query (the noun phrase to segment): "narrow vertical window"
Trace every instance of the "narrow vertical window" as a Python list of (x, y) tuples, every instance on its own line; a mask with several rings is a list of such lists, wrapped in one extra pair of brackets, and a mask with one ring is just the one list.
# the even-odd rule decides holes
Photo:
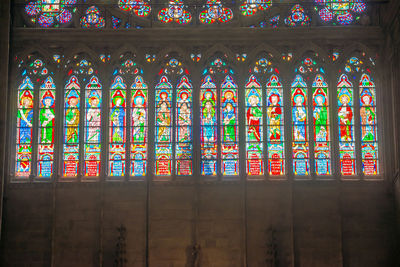
[(221, 101), (220, 111), (221, 125), (221, 154), (222, 164), (221, 169), (222, 175), (230, 176), (239, 174), (239, 150), (238, 119), (238, 103), (237, 86), (234, 82), (231, 76), (227, 75), (225, 79), (221, 85), (221, 93), (220, 97)]
[(356, 162), (355, 151), (354, 122), (354, 117), (353, 84), (349, 80), (347, 75), (342, 74), (339, 79), (337, 87), (338, 111), (339, 137), (340, 166), (342, 175), (347, 176), (355, 175), (356, 173), (355, 160)]
[(156, 105), (155, 120), (156, 129), (155, 134), (155, 174), (159, 176), (170, 176), (172, 172), (172, 158), (173, 154), (172, 147), (173, 142), (172, 137), (172, 85), (166, 76), (162, 76), (159, 83), (155, 86), (155, 107)]
[(245, 87), (246, 89), (246, 146), (247, 174), (250, 176), (259, 176), (264, 174), (264, 169), (263, 150), (264, 146), (263, 139), (263, 94), (261, 86), (257, 79), (255, 75), (251, 75)]
[(126, 91), (127, 87), (122, 77), (120, 76), (116, 76), (112, 84), (110, 89), (109, 118), (109, 128), (110, 126), (109, 135), (109, 176), (120, 177), (125, 175), (126, 144)]
[(39, 134), (38, 157), (38, 162), (37, 166), (38, 170), (38, 177), (49, 177), (53, 174), (54, 151), (55, 129), (55, 105), (56, 87), (53, 81), (52, 77), (49, 76), (41, 86), (39, 92), (39, 97), (40, 101), (39, 106)]
[(176, 163), (176, 175), (192, 175), (192, 86), (187, 76), (182, 76), (177, 86), (176, 99), (176, 127), (175, 131), (176, 135), (175, 155)]
[(63, 156), (63, 176), (72, 177), (76, 177), (79, 172), (79, 136), (80, 110), (81, 104), (80, 95), (81, 87), (76, 76), (71, 76), (69, 80), (67, 81), (64, 92), (64, 133)]
[(84, 139), (84, 175), (91, 177), (96, 177), (100, 175), (101, 152), (101, 115), (102, 93), (102, 86), (96, 76), (92, 76), (89, 82), (85, 88), (85, 109), (84, 128), (85, 132)]
[(216, 86), (211, 77), (212, 76), (207, 75), (204, 79), (201, 88), (200, 97), (201, 115), (201, 171), (202, 175), (217, 175), (217, 158), (218, 153), (217, 132), (217, 115), (216, 110), (217, 106), (217, 91)]
[(269, 80), (266, 87), (267, 89), (267, 125), (268, 129), (267, 133), (268, 151), (268, 169), (269, 175), (276, 176), (280, 175), (284, 175), (285, 171), (285, 164), (284, 125), (284, 119), (283, 96), (283, 90), (281, 82), (279, 80), (278, 76), (272, 75)]
[(314, 147), (315, 171), (317, 175), (331, 175), (330, 146), (330, 136), (329, 113), (328, 84), (324, 80), (323, 76), (318, 74), (315, 79), (312, 85), (313, 101), (313, 119)]
[(26, 178), (30, 176), (32, 169), (32, 144), (33, 122), (34, 91), (34, 86), (31, 79), (26, 75), (18, 89), (18, 107), (17, 114), (16, 155), (16, 176)]
[(292, 114), (292, 139), (293, 161), (293, 171), (295, 175), (304, 176), (309, 175), (309, 143), (307, 105), (307, 85), (301, 75), (297, 75), (294, 80), (292, 84), (291, 94)]
[(376, 107), (376, 98), (375, 85), (368, 74), (362, 74), (361, 79), (359, 84), (360, 92), (360, 108), (361, 130), (361, 142), (362, 164), (362, 170), (364, 175), (371, 176), (379, 174), (378, 163), (378, 147), (377, 130)]
[(148, 106), (148, 87), (141, 76), (136, 76), (134, 82), (131, 87), (131, 157), (131, 176), (145, 176), (147, 168), (147, 144), (148, 122), (147, 110)]

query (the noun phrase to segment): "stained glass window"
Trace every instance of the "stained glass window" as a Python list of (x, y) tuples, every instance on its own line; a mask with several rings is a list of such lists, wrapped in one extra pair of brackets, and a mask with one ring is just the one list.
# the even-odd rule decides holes
[(141, 17), (146, 17), (150, 14), (151, 8), (151, 7), (147, 1), (143, 0), (119, 0), (118, 3), (119, 8), (124, 11), (128, 11), (134, 13), (136, 16)]
[[(267, 172), (273, 180), (285, 173), (284, 130), (283, 95), (282, 85), (278, 77), (279, 72), (273, 63), (273, 55), (269, 53), (263, 53), (249, 71), (251, 75), (246, 85), (246, 139), (247, 169), (248, 179), (259, 179), (257, 176), (265, 174), (264, 166), (267, 166)], [(264, 119), (263, 114), (264, 106), (266, 106), (266, 123), (262, 123)], [(265, 82), (265, 91), (262, 87), (260, 81)], [(264, 150), (265, 152), (267, 165), (265, 165), (264, 158)], [(264, 129), (266, 129), (266, 133), (264, 137)], [(266, 100), (264, 105), (264, 98)], [(266, 143), (264, 144), (265, 137)]]
[(40, 99), (39, 110), (39, 134), (38, 157), (38, 169), (37, 171), (38, 177), (50, 177), (53, 172), (54, 152), (55, 130), (55, 107), (56, 87), (51, 76), (48, 76), (45, 81), (40, 87), (39, 94)]
[(182, 76), (182, 77), (177, 86), (176, 99), (176, 110), (175, 114), (176, 118), (176, 144), (175, 148), (176, 168), (176, 175), (192, 175), (192, 153), (193, 147), (192, 140), (193, 142), (192, 133), (193, 135), (192, 126), (192, 86), (187, 76)]
[(291, 86), (292, 123), (292, 139), (293, 161), (293, 171), (295, 175), (305, 176), (309, 174), (309, 149), (308, 116), (308, 110), (307, 85), (302, 76), (297, 74)]
[[(56, 89), (53, 79), (53, 73), (49, 71), (42, 60), (34, 55), (29, 55), (26, 60), (21, 60), (19, 64), (21, 71), (22, 80), (17, 91), (17, 107), (16, 150), (15, 177), (26, 179), (32, 174), (40, 178), (49, 178), (53, 174), (54, 168), (54, 144), (55, 138), (54, 134)], [(34, 109), (37, 105), (39, 101), (39, 110), (37, 114)], [(35, 95), (38, 95), (38, 102), (35, 101)], [(37, 162), (36, 169), (32, 167)], [(38, 155), (33, 157), (33, 153)], [(38, 118), (36, 127), (36, 118)]]
[(241, 4), (239, 8), (241, 12), (244, 16), (251, 16), (255, 14), (258, 10), (265, 10), (269, 9), (272, 5), (272, 1), (270, 0), (244, 0), (244, 1), (242, 5)]
[(361, 130), (361, 143), (362, 165), (362, 170), (365, 175), (376, 175), (379, 173), (378, 162), (378, 148), (377, 129), (376, 106), (376, 100), (375, 85), (370, 76), (366, 74), (362, 74), (361, 79), (359, 84), (360, 96), (360, 108)]
[(159, 83), (155, 86), (155, 107), (156, 105), (155, 122), (156, 127), (155, 134), (155, 174), (162, 176), (168, 176), (172, 174), (172, 159), (173, 155), (172, 146), (173, 142), (172, 127), (172, 115), (173, 117), (172, 108), (173, 108), (172, 103), (173, 96), (172, 95), (172, 89), (173, 87), (166, 76), (162, 76)]
[(37, 23), (39, 26), (44, 27), (60, 26), (68, 24), (72, 20), (73, 12), (72, 8), (77, 2), (77, 0), (37, 0), (31, 1), (25, 6), (25, 11), (28, 16), (32, 17), (31, 20), (32, 23)]
[(110, 129), (109, 136), (109, 175), (112, 176), (117, 176), (117, 177), (125, 175), (125, 169), (126, 149), (125, 145), (126, 141), (126, 101), (127, 103), (126, 92), (127, 86), (121, 76), (116, 76), (110, 88), (109, 117), (109, 125)]
[[(69, 77), (64, 88), (64, 124), (63, 135), (63, 177), (77, 177), (80, 173), (80, 162), (83, 160), (83, 176), (99, 176), (100, 172), (101, 132), (100, 128), (101, 122), (100, 112), (102, 101), (101, 84), (96, 76), (93, 76), (98, 73), (93, 68), (92, 63), (80, 55), (75, 55), (72, 61), (68, 61), (69, 67), (68, 73)], [(84, 128), (84, 132), (82, 135), (80, 125), (82, 120)], [(86, 84), (82, 89), (81, 83)], [(79, 159), (82, 152), (83, 159)]]
[(143, 80), (142, 76), (139, 75), (135, 77), (135, 80), (131, 87), (131, 152), (131, 176), (137, 177), (138, 176), (145, 176), (147, 172), (147, 145), (148, 123), (147, 109), (148, 107), (148, 88), (147, 84)]
[(246, 146), (247, 168), (247, 174), (253, 176), (262, 175), (264, 174), (263, 145), (263, 94), (261, 85), (257, 79), (255, 75), (251, 75), (245, 87), (246, 89)]
[(90, 6), (86, 11), (86, 12), (85, 16), (82, 17), (80, 21), (82, 28), (104, 28), (105, 24), (105, 20), (104, 17), (100, 16), (100, 12), (98, 8), (95, 6)]
[(233, 17), (233, 13), (231, 9), (223, 6), (221, 0), (207, 0), (205, 7), (207, 8), (207, 9), (201, 12), (199, 16), (199, 19), (202, 24), (212, 24), (217, 22), (222, 23), (224, 23), (230, 21)]
[(267, 119), (268, 129), (267, 133), (268, 149), (268, 170), (269, 174), (273, 176), (282, 175), (285, 173), (285, 161), (284, 128), (284, 106), (283, 102), (284, 98), (282, 85), (277, 75), (272, 75), (269, 80), (267, 84)]
[(25, 76), (25, 77), (18, 89), (17, 133), (16, 164), (16, 176), (24, 177), (28, 177), (31, 173), (32, 169), (32, 144), (33, 122), (34, 93), (34, 86), (29, 76)]
[(79, 171), (79, 127), (81, 107), (80, 102), (81, 91), (81, 87), (76, 76), (72, 76), (68, 81), (65, 87), (64, 106), (64, 143), (63, 150), (64, 160), (63, 175), (73, 177), (78, 175)]
[(202, 160), (201, 167), (201, 173), (204, 175), (217, 175), (218, 144), (217, 129), (218, 125), (217, 114), (217, 91), (216, 86), (210, 75), (207, 75), (204, 79), (201, 86), (200, 100), (201, 110), (201, 156)]
[(239, 151), (238, 118), (238, 101), (237, 86), (230, 75), (227, 75), (221, 85), (220, 103), (221, 137), (221, 171), (222, 175), (226, 176), (239, 175)]
[[(376, 96), (375, 85), (371, 77), (372, 73), (372, 67), (375, 63), (372, 58), (367, 58), (365, 53), (359, 53), (359, 55), (351, 57), (348, 59), (343, 69), (338, 83), (338, 102), (339, 108), (338, 115), (339, 119), (340, 137), (341, 141), (340, 144), (341, 172), (344, 179), (352, 178), (351, 176), (357, 174), (358, 171), (366, 176), (375, 176), (379, 174), (378, 142), (377, 133), (376, 102)], [(360, 119), (357, 118), (358, 114), (354, 111), (358, 109), (358, 104), (360, 109)], [(360, 155), (356, 154), (358, 145), (360, 145), (361, 151)], [(360, 168), (356, 163), (356, 158), (360, 158)], [(360, 127), (356, 126), (356, 119), (360, 121)], [(359, 84), (358, 90), (359, 94), (353, 84)], [(360, 136), (360, 141), (357, 137)]]
[(87, 176), (92, 176), (92, 177), (100, 175), (101, 150), (101, 115), (102, 93), (102, 86), (96, 76), (91, 76), (89, 83), (85, 87), (85, 107), (84, 130), (85, 131), (84, 140), (85, 145), (84, 150), (84, 175)]
[[(201, 171), (202, 175), (213, 176), (220, 174), (224, 176), (235, 176), (239, 174), (239, 156), (238, 113), (238, 93), (237, 86), (230, 74), (233, 74), (233, 70), (228, 67), (225, 61), (221, 58), (215, 58), (203, 72), (204, 76), (201, 86), (200, 95), (201, 137), (200, 135), (201, 147)], [(213, 77), (221, 80), (221, 85), (217, 88), (216, 83)]]
[(339, 137), (339, 147), (340, 159), (341, 171), (342, 175), (346, 176), (350, 176), (356, 174), (356, 169), (355, 162), (356, 164), (355, 146), (354, 123), (354, 111), (353, 88), (353, 84), (349, 80), (348, 75), (342, 74), (339, 79), (337, 87), (338, 111)]
[(186, 10), (187, 8), (184, 4), (182, 0), (170, 0), (169, 2), (169, 6), (166, 8), (161, 9), (158, 14), (158, 19), (163, 22), (165, 23), (169, 23), (173, 21), (177, 23), (182, 25), (187, 24), (191, 22), (192, 16), (190, 12)]
[(328, 86), (324, 79), (322, 75), (318, 74), (312, 84), (313, 102), (313, 118), (314, 148), (315, 170), (316, 175), (331, 175), (330, 148), (330, 130), (329, 113), (329, 109)]
[(109, 116), (108, 175), (114, 179), (120, 179), (127, 174), (135, 178), (146, 176), (147, 171), (147, 134), (148, 118), (147, 114), (148, 100), (148, 88), (142, 76), (144, 71), (131, 59), (135, 56), (128, 53), (120, 56), (120, 61), (113, 73), (114, 78), (110, 87)]
[(286, 18), (285, 19), (285, 23), (286, 25), (291, 27), (298, 26), (305, 26), (309, 25), (311, 20), (310, 19), (308, 15), (306, 14), (304, 9), (301, 5), (297, 4), (291, 8), (291, 15), (290, 15)]
[(362, 0), (315, 0), (317, 10), (320, 17), (324, 22), (328, 22), (333, 21), (335, 18), (337, 22), (342, 25), (346, 25), (350, 24), (355, 20), (359, 20), (360, 18), (358, 14), (363, 13), (366, 9), (366, 3)]

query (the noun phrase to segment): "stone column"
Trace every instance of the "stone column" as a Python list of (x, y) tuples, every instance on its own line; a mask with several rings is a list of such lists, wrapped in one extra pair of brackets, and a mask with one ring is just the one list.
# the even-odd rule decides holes
[(7, 110), (8, 88), (9, 45), (10, 27), (10, 0), (0, 0), (0, 56), (2, 64), (0, 64), (0, 99), (2, 99), (0, 106), (0, 142), (1, 146), (0, 155), (0, 238), (1, 236), (1, 227), (3, 204), (3, 197), (4, 187), (6, 176), (5, 152), (6, 150), (6, 134), (8, 129), (7, 126)]

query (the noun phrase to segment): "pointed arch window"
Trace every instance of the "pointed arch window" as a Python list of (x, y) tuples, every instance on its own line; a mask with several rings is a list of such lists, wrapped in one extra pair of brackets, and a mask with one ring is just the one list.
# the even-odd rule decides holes
[[(367, 179), (372, 179), (380, 174), (379, 169), (379, 152), (377, 124), (376, 97), (376, 93), (375, 84), (372, 78), (374, 62), (372, 58), (367, 58), (365, 53), (355, 53), (355, 55), (349, 58), (342, 69), (338, 84), (338, 101), (339, 109), (338, 113), (340, 132), (340, 148), (341, 172), (343, 179), (353, 179), (357, 173), (361, 173)], [(360, 151), (359, 155), (355, 151)], [(358, 83), (358, 91), (356, 86)]]
[(360, 80), (359, 84), (360, 96), (360, 109), (361, 131), (361, 146), (362, 170), (364, 175), (371, 176), (379, 174), (378, 153), (377, 121), (376, 114), (376, 97), (375, 84), (372, 80), (368, 74), (363, 73)]
[(55, 135), (54, 127), (55, 118), (56, 87), (52, 78), (53, 72), (49, 72), (48, 68), (42, 59), (36, 55), (31, 55), (19, 63), (22, 79), (17, 91), (17, 116), (16, 139), (15, 176), (20, 179), (27, 179), (32, 175), (41, 178), (50, 178), (54, 171)]
[(328, 85), (321, 74), (317, 74), (313, 83), (312, 82), (313, 103), (312, 101), (313, 111), (313, 123), (314, 145), (314, 166), (316, 175), (320, 176), (325, 175), (330, 175), (331, 173), (330, 136), (330, 125), (329, 102)]
[(329, 101), (329, 94), (328, 85), (324, 78), (325, 70), (322, 66), (323, 60), (319, 58), (318, 53), (307, 52), (303, 59), (295, 70), (297, 74), (292, 86), (292, 97), (291, 101), (292, 107), (292, 135), (293, 167), (293, 173), (298, 176), (298, 179), (314, 174), (319, 178), (327, 177), (331, 175), (331, 141), (330, 124)]
[[(249, 71), (251, 74), (245, 86), (246, 90), (246, 139), (247, 171), (248, 179), (259, 179), (260, 176), (265, 174), (264, 167), (265, 165), (270, 179), (275, 179), (285, 174), (285, 170), (284, 117), (283, 88), (279, 78), (279, 71), (273, 62), (274, 60), (272, 54), (263, 52), (254, 65)], [(264, 108), (266, 112), (265, 118), (267, 123), (263, 123), (264, 117)], [(263, 88), (262, 83), (265, 85)], [(264, 135), (264, 129), (266, 134)]]
[[(78, 177), (81, 173), (85, 177), (98, 177), (100, 174), (101, 150), (101, 117), (102, 95), (102, 86), (97, 77), (97, 73), (94, 69), (91, 62), (86, 59), (83, 55), (76, 55), (70, 63), (70, 68), (68, 72), (68, 79), (64, 88), (64, 116), (63, 123), (64, 127), (63, 132), (63, 168), (62, 177)], [(79, 157), (83, 154), (83, 158)], [(83, 83), (84, 87), (80, 85)]]
[(294, 80), (291, 86), (292, 123), (292, 139), (293, 161), (293, 173), (296, 175), (305, 176), (309, 175), (309, 135), (308, 128), (309, 124), (308, 111), (308, 90), (307, 85), (301, 75), (297, 75)]
[[(217, 58), (211, 62), (209, 67), (204, 70), (204, 77), (200, 88), (201, 128), (201, 134), (200, 138), (201, 144), (201, 175), (214, 176), (220, 175), (225, 176), (237, 176), (239, 173), (239, 150), (238, 119), (238, 88), (231, 75), (234, 71), (227, 67), (226, 62), (222, 58)], [(221, 84), (218, 88), (213, 78), (221, 80)]]
[[(155, 105), (156, 109), (155, 116), (155, 172), (156, 176), (187, 176), (192, 175), (193, 171), (192, 160), (193, 155), (192, 120), (192, 85), (188, 76), (189, 72), (177, 58), (171, 58), (165, 65), (160, 72), (161, 75), (159, 83), (155, 86)], [(170, 82), (170, 78), (174, 82), (175, 86)]]
[(135, 179), (143, 177), (147, 174), (147, 166), (148, 118), (148, 87), (143, 78), (143, 70), (133, 59), (134, 55), (127, 53), (121, 55), (119, 60), (113, 72), (113, 81), (110, 87), (109, 96), (109, 101), (108, 124), (109, 129), (108, 144), (108, 175), (110, 179), (117, 180), (127, 175)]

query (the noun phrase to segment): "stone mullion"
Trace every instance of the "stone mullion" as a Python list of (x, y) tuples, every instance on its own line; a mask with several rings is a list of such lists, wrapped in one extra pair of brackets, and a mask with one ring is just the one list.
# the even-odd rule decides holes
[[(31, 182), (37, 179), (38, 175), (37, 170), (37, 161), (39, 141), (38, 139), (39, 135), (39, 126), (40, 104), (39, 106), (40, 98), (40, 87), (42, 84), (34, 79), (34, 77), (30, 77), (32, 80), (34, 85), (33, 92), (33, 116), (32, 125), (31, 144), (32, 148), (31, 157), (31, 173), (29, 179)], [(44, 62), (44, 66), (48, 69), (50, 67), (47, 60), (46, 61), (43, 55), (40, 59)], [(45, 81), (48, 76), (42, 80)]]
[(286, 178), (292, 180), (294, 179), (293, 171), (292, 140), (292, 134), (291, 101), (291, 82), (294, 77), (290, 71), (294, 69), (294, 65), (291, 61), (289, 64), (282, 65), (282, 73), (280, 77), (279, 77), (283, 87), (283, 98), (284, 96), (283, 103), (284, 125), (284, 129), (285, 161), (285, 174)]
[(307, 86), (307, 109), (308, 107), (307, 115), (308, 141), (309, 167), (309, 172), (308, 179), (313, 179), (315, 180), (317, 178), (315, 164), (315, 138), (314, 139), (315, 131), (314, 123), (313, 110), (313, 82), (317, 74), (312, 74), (308, 76), (310, 78), (308, 82), (306, 80)]
[(201, 149), (196, 149), (201, 147), (200, 132), (201, 132), (200, 109), (200, 98), (201, 72), (201, 68), (199, 64), (196, 64), (192, 69), (192, 86), (193, 84), (192, 93), (192, 119), (193, 117), (192, 126), (192, 130), (193, 152), (192, 166), (194, 181), (198, 182), (201, 181)]
[(246, 167), (246, 114), (245, 107), (246, 101), (245, 86), (247, 75), (243, 66), (241, 66), (236, 70), (238, 71), (237, 80), (238, 89), (237, 87), (238, 111), (238, 122), (237, 126), (238, 136), (239, 160), (239, 179), (245, 181), (247, 177), (246, 172), (247, 174)]
[[(126, 128), (125, 131), (126, 131), (125, 154), (125, 175), (124, 180), (128, 182), (131, 178), (131, 150), (132, 130), (131, 130), (133, 126), (132, 123), (132, 117), (131, 113), (132, 109), (132, 93), (134, 89), (132, 89), (132, 86), (135, 81), (135, 76), (132, 76), (132, 79), (124, 79), (125, 82), (127, 87), (126, 92), (126, 125), (125, 123)], [(111, 75), (112, 69), (110, 67), (109, 72), (110, 81), (116, 77), (116, 76), (112, 77)], [(145, 130), (147, 130), (146, 127)]]
[(358, 73), (357, 72), (356, 78), (353, 82), (353, 104), (354, 110), (353, 114), (354, 122), (354, 133), (355, 139), (356, 165), (355, 163), (356, 169), (356, 174), (355, 176), (357, 180), (362, 180), (364, 177), (362, 169), (362, 153), (361, 149), (362, 137), (361, 131), (362, 131), (361, 127), (360, 112), (360, 97), (359, 99), (360, 91), (359, 83), (361, 76), (362, 72)]
[(338, 68), (335, 64), (331, 64), (329, 70), (328, 68), (328, 73), (327, 77), (329, 78), (328, 82), (328, 86), (329, 106), (330, 104), (329, 110), (330, 112), (329, 117), (330, 121), (329, 125), (330, 129), (330, 144), (331, 154), (330, 152), (331, 160), (331, 175), (336, 181), (341, 176), (340, 165), (340, 155), (339, 144), (340, 140), (339, 135), (338, 110), (337, 97), (337, 82), (339, 78)]
[[(7, 126), (11, 129), (9, 137), (6, 133), (4, 137), (5, 143), (9, 142), (11, 145), (12, 143), (11, 150), (9, 152), (12, 156), (11, 160), (9, 160), (7, 165), (4, 164), (6, 170), (13, 174), (12, 179), (9, 180), (16, 180), (17, 176), (15, 175), (16, 171), (16, 161), (17, 163), (16, 156), (17, 152), (16, 149), (17, 143), (16, 139), (17, 131), (17, 123), (18, 101), (19, 103), (18, 94), (18, 81), (17, 77), (21, 76), (17, 68), (17, 64), (14, 64), (10, 69), (10, 75), (4, 75), (5, 79), (10, 77), (10, 80), (4, 92), (9, 92), (9, 98), (7, 99), (9, 103), (8, 114), (12, 114), (11, 118), (8, 122)], [(4, 161), (7, 162), (7, 158), (4, 153)], [(7, 120), (8, 118), (4, 120), (4, 125)], [(6, 153), (7, 149), (3, 152)], [(3, 113), (7, 115), (7, 112)]]
[(62, 167), (61, 169), (63, 145), (62, 141), (63, 129), (63, 118), (64, 96), (63, 79), (62, 79), (65, 69), (60, 67), (61, 68), (54, 68), (56, 69), (54, 77), (54, 82), (56, 86), (55, 112), (54, 137), (54, 153), (53, 168), (53, 172), (52, 176), (53, 182), (57, 182), (62, 174)]
[(154, 170), (155, 162), (155, 144), (154, 140), (155, 128), (155, 117), (154, 119), (155, 111), (155, 88), (156, 82), (154, 79), (155, 75), (152, 64), (151, 65), (147, 64), (143, 64), (144, 76), (145, 81), (148, 86), (148, 104), (147, 108), (148, 122), (148, 133), (147, 131), (148, 136), (147, 141), (148, 139), (147, 148), (147, 168), (146, 175), (149, 182), (153, 180), (155, 176)]
[(101, 113), (101, 148), (100, 181), (105, 182), (108, 176), (108, 162), (109, 142), (108, 144), (109, 138), (109, 109), (110, 103), (109, 105), (110, 86), (112, 82), (110, 78), (110, 73), (112, 68), (110, 64), (105, 65), (97, 62), (98, 64), (98, 75), (99, 81), (102, 85), (102, 90)]

